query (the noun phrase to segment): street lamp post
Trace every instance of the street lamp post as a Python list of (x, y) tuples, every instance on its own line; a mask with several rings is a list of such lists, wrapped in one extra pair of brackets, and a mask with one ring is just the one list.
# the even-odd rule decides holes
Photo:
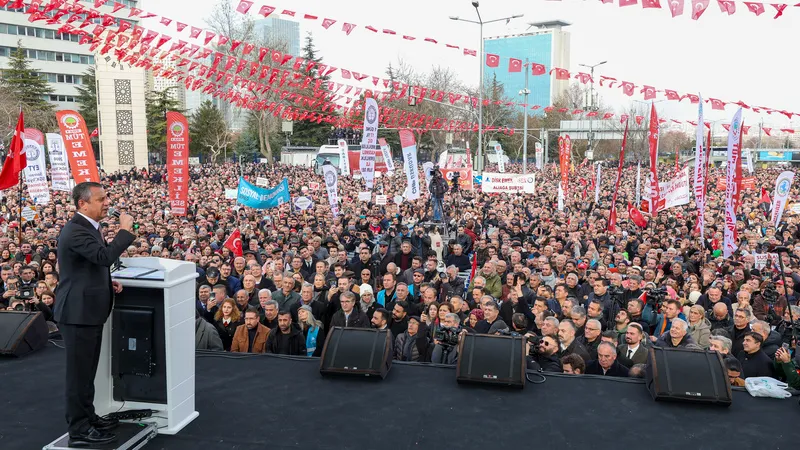
[(523, 107), (524, 116), (523, 123), (523, 174), (527, 174), (527, 152), (528, 118), (527, 108), (528, 106), (528, 97), (530, 93), (530, 89), (528, 87), (528, 60), (526, 57), (525, 66), (525, 82), (524, 89), (520, 91), (520, 95), (524, 96)]
[(477, 171), (482, 173), (483, 165), (483, 132), (482, 121), (483, 89), (484, 79), (483, 72), (484, 56), (483, 25), (501, 21), (509, 22), (512, 19), (523, 17), (523, 14), (511, 15), (513, 16), (484, 21), (480, 14), (478, 1), (474, 1), (470, 3), (475, 9), (478, 17), (477, 21), (465, 19), (455, 16), (449, 16), (451, 20), (471, 23), (479, 25), (480, 35), (480, 42), (479, 65), (480, 70), (479, 77), (479, 100), (478, 104), (479, 108), (478, 117), (478, 138)]
[[(590, 68), (590, 88), (589, 111), (595, 111), (594, 98), (593, 92), (594, 80), (594, 69), (599, 66), (607, 63), (607, 61), (603, 61), (593, 65), (579, 64), (580, 66)], [(593, 151), (593, 116), (589, 116), (589, 124), (588, 147), (587, 152)]]

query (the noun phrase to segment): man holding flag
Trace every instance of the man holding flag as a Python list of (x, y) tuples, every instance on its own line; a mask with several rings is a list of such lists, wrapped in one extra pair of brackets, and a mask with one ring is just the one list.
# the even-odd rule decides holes
[(10, 146), (9, 153), (4, 162), (2, 170), (0, 173), (0, 190), (5, 190), (20, 183), (20, 174), (27, 166), (27, 160), (26, 155), (22, 152), (24, 137), (24, 120), (22, 111), (20, 111), (19, 117)]

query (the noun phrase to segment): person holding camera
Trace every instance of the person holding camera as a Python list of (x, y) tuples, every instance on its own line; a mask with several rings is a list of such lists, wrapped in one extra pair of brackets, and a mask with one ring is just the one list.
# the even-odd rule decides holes
[[(441, 283), (439, 300), (443, 303), (449, 301), (447, 300), (453, 297), (463, 297), (465, 290), (465, 282), (464, 278), (458, 276), (459, 272), (457, 266), (451, 265), (446, 268), (446, 272), (440, 274), (440, 279)], [(457, 314), (460, 311), (456, 311)]]
[(560, 343), (558, 337), (554, 335), (538, 336), (532, 333), (526, 334), (527, 341), (526, 345), (528, 352), (526, 359), (527, 367), (530, 370), (553, 372), (559, 373), (562, 372), (562, 366), (560, 358), (558, 354)]
[(448, 190), (448, 184), (443, 178), (439, 169), (438, 166), (434, 166), (432, 173), (432, 178), (429, 187), (429, 191), (431, 194), (431, 200), (433, 208), (433, 220), (436, 222), (441, 222), (443, 213), (443, 199), (445, 194)]
[(458, 356), (458, 344), (461, 337), (466, 331), (461, 328), (459, 315), (453, 313), (447, 313), (443, 321), (435, 332), (433, 341), (434, 346), (431, 358), (431, 362), (441, 364), (453, 365), (457, 364)]

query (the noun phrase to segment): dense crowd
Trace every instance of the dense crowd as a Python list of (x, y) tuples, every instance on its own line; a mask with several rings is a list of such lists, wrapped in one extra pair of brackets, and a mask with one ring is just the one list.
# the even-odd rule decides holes
[[(757, 168), (755, 190), (743, 192), (737, 214), (738, 250), (730, 259), (722, 257), (724, 193), (715, 188), (722, 169), (711, 167), (703, 237), (692, 232), (698, 214), (694, 201), (658, 213), (643, 230), (630, 221), (624, 205), (635, 201), (636, 169), (624, 168), (619, 191), (616, 232), (606, 231), (616, 171), (607, 165), (600, 182), (600, 200), (595, 204), (590, 167), (580, 167), (570, 176), (563, 211), (558, 211), (556, 193), (560, 176), (552, 163), (537, 173), (535, 194), (487, 194), (480, 191), (450, 190), (444, 195), (443, 222), (434, 222), (429, 196), (395, 205), (391, 200), (406, 190), (406, 177), (401, 171), (375, 179), (374, 193), (389, 196), (386, 206), (357, 200), (359, 192), (365, 191), (363, 180), (348, 176), (339, 177), (340, 215), (332, 216), (322, 178), (307, 167), (227, 164), (192, 166), (188, 215), (179, 218), (169, 213), (164, 167), (103, 175), (112, 206), (135, 217), (137, 238), (122, 257), (155, 256), (195, 262), (198, 271), (196, 335), (197, 348), (225, 351), (320, 356), (327, 331), (336, 326), (386, 328), (393, 334), (393, 355), (396, 360), (455, 364), (459, 336), (468, 333), (527, 335), (529, 368), (568, 373), (642, 377), (649, 346), (709, 349), (722, 353), (732, 385), (742, 385), (748, 376), (772, 376), (800, 389), (796, 344), (791, 335), (800, 318), (796, 285), (800, 280), (798, 216), (788, 209), (777, 227), (771, 225), (759, 188), (772, 192), (779, 168)], [(38, 220), (19, 221), (16, 192), (5, 191), (0, 256), (3, 308), (40, 310), (50, 322), (58, 282), (57, 247), (60, 230), (76, 210), (67, 193), (53, 193), (52, 203), (40, 208)], [(265, 177), (274, 186), (287, 177), (293, 196), (310, 196), (315, 205), (300, 212), (287, 203), (271, 210), (252, 210), (224, 197), (225, 189), (235, 188), (239, 178)], [(779, 246), (788, 246), (783, 275), (772, 261), (757, 257)], [(237, 229), (242, 233), (243, 256), (235, 256), (223, 243)], [(118, 229), (114, 219), (107, 220), (101, 231), (110, 243)], [(519, 164), (506, 164), (507, 172), (522, 172)], [(662, 180), (672, 177), (672, 168), (661, 171)]]

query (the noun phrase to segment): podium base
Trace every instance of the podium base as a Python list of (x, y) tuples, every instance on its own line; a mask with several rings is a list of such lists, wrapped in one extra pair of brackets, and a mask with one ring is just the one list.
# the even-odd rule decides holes
[(136, 423), (130, 422), (121, 422), (117, 428), (112, 431), (117, 435), (117, 440), (111, 443), (102, 445), (82, 447), (69, 447), (69, 435), (66, 433), (52, 442), (44, 446), (42, 450), (71, 450), (75, 449), (114, 450), (137, 450), (141, 448), (158, 434), (157, 426), (153, 423), (147, 422)]

